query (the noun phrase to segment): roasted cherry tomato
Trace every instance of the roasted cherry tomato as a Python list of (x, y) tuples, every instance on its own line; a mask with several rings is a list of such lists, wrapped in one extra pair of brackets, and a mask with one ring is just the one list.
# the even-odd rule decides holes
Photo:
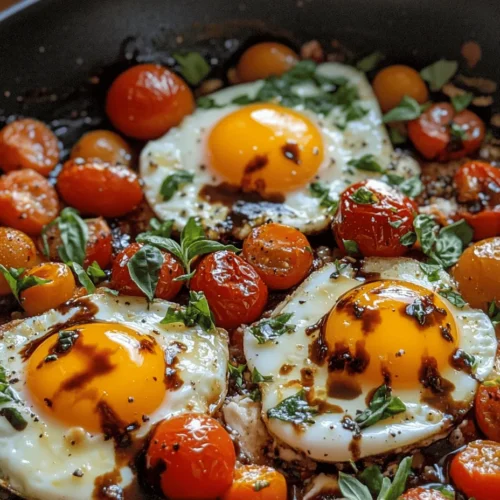
[(454, 277), (458, 283), (460, 291), (463, 297), (472, 307), (487, 310), (490, 302), (500, 300), (500, 285), (498, 279), (500, 272), (500, 237), (480, 241), (472, 245), (465, 249), (452, 271)]
[(57, 216), (59, 208), (59, 202), (56, 191), (42, 175), (31, 169), (11, 171), (0, 178), (0, 224), (6, 225), (22, 231), (30, 235), (38, 235), (44, 226), (53, 220)]
[(218, 251), (204, 257), (198, 266), (190, 284), (192, 290), (204, 292), (210, 307), (214, 315), (216, 325), (225, 328), (234, 328), (242, 324), (248, 324), (258, 319), (262, 313), (267, 302), (268, 292), (267, 286), (253, 267), (240, 257), (230, 251)]
[(137, 174), (128, 168), (123, 166), (106, 164), (96, 161), (80, 162), (76, 160), (69, 160), (64, 166), (57, 180), (57, 187), (62, 197), (67, 204), (75, 208), (85, 215), (93, 215), (107, 217), (117, 217), (125, 215), (137, 207), (143, 198), (143, 192)]
[[(7, 268), (25, 269), (33, 267), (37, 262), (37, 256), (35, 244), (29, 236), (22, 232), (15, 229), (4, 227), (0, 227), (0, 264)], [(11, 290), (2, 274), (0, 274), (0, 295), (7, 295), (11, 293)]]
[(473, 112), (466, 110), (456, 113), (451, 103), (439, 103), (433, 105), (423, 112), (420, 117), (408, 123), (408, 136), (416, 148), (425, 158), (430, 160), (447, 161), (461, 158), (476, 151), (480, 147), (485, 135), (485, 126), (482, 120)]
[[(125, 295), (144, 296), (143, 293), (132, 279), (129, 272), (127, 265), (129, 261), (143, 245), (139, 243), (133, 243), (123, 250), (115, 257), (112, 267), (112, 286), (121, 293)], [(161, 268), (159, 278), (155, 292), (155, 297), (166, 300), (171, 300), (177, 295), (182, 287), (182, 282), (173, 280), (185, 273), (183, 267), (172, 254), (162, 251), (163, 259), (163, 264)]]
[(313, 258), (311, 247), (306, 237), (299, 231), (289, 226), (276, 223), (268, 223), (254, 229), (245, 240), (243, 246), (243, 256), (256, 270), (267, 286), (271, 289), (288, 289), (302, 281), (307, 275), (312, 266)]
[(239, 79), (243, 82), (249, 82), (274, 76), (279, 76), (291, 69), (298, 61), (298, 55), (291, 49), (285, 45), (274, 42), (263, 42), (249, 47), (242, 55), (236, 68)]
[(208, 416), (200, 414), (185, 414), (161, 421), (154, 431), (149, 444), (146, 455), (146, 466), (152, 483), (159, 485), (165, 497), (177, 500), (211, 500), (222, 497), (233, 481), (233, 471), (236, 460), (234, 446), (229, 435), (216, 420)]
[(234, 481), (223, 497), (223, 500), (287, 500), (287, 485), (284, 476), (273, 468), (267, 466), (253, 465), (245, 465), (236, 469), (234, 475)]
[(401, 243), (402, 237), (413, 230), (414, 215), (417, 209), (416, 204), (410, 199), (381, 181), (369, 180), (352, 185), (342, 193), (333, 223), (333, 230), (338, 246), (346, 252), (345, 241), (354, 241), (363, 256), (372, 256), (393, 257), (403, 255), (409, 248)]
[[(110, 227), (104, 219), (100, 217), (93, 219), (86, 219), (88, 230), (88, 237), (86, 249), (86, 254), (84, 262), (84, 268), (86, 268), (94, 262), (97, 262), (102, 269), (106, 268), (110, 264), (112, 255), (112, 235)], [(59, 228), (56, 224), (47, 229), (46, 234), (49, 247), (49, 253), (48, 258), (53, 261), (61, 260), (57, 249), (62, 245)], [(43, 245), (40, 238), (39, 247), (43, 250)]]
[(195, 104), (192, 92), (183, 80), (167, 68), (152, 64), (142, 64), (128, 69), (116, 78), (109, 90), (106, 102), (106, 113), (113, 124), (119, 131), (128, 136), (144, 140), (154, 139), (164, 134), (171, 128), (179, 124), (185, 116), (193, 112)]
[(6, 172), (19, 169), (27, 168), (32, 169), (45, 176), (47, 176), (59, 161), (60, 152), (57, 138), (51, 130), (43, 123), (37, 120), (31, 119), (19, 119), (5, 126), (0, 132), (0, 168)]
[(498, 500), (498, 494), (500, 491), (500, 443), (489, 441), (478, 440), (468, 444), (465, 449), (456, 454), (451, 463), (450, 470), (451, 479), (458, 489), (470, 498), (472, 497), (476, 500)]
[(132, 152), (128, 143), (117, 134), (111, 131), (105, 130), (96, 130), (84, 134), (74, 146), (71, 151), (71, 158), (81, 158), (84, 160), (100, 160), (106, 163), (130, 166)]
[(25, 311), (30, 315), (37, 315), (56, 307), (62, 304), (71, 298), (75, 292), (76, 286), (72, 271), (66, 264), (60, 263), (46, 262), (38, 265), (25, 272), (24, 276), (34, 276), (48, 281), (48, 282), (30, 287), (20, 293), (20, 299), (21, 304)]
[(399, 500), (446, 500), (449, 498), (439, 491), (438, 490), (428, 489), (421, 487), (413, 488), (407, 491), (401, 496), (400, 495)]
[(383, 69), (377, 73), (372, 83), (373, 89), (383, 112), (386, 112), (397, 106), (405, 96), (411, 97), (421, 104), (425, 103), (429, 97), (427, 88), (425, 83), (418, 72), (414, 69), (410, 67), (402, 65), (394, 65)]
[(475, 413), (477, 422), (481, 430), (486, 436), (489, 439), (500, 443), (500, 385), (493, 382), (481, 384), (476, 394), (475, 403)]

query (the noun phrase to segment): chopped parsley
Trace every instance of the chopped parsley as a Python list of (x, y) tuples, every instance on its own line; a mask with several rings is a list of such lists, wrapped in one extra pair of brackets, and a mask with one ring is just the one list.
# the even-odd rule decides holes
[(282, 313), (277, 316), (262, 320), (250, 327), (250, 332), (256, 339), (259, 345), (276, 339), (285, 334), (289, 334), (294, 332), (296, 328), (294, 324), (287, 324), (293, 315), (293, 313)]
[(312, 182), (309, 187), (311, 194), (315, 197), (320, 199), (320, 206), (327, 209), (327, 212), (334, 214), (338, 207), (338, 201), (330, 197), (329, 192), (329, 188), (324, 184), (320, 182)]
[(447, 300), (458, 308), (463, 308), (467, 303), (459, 293), (454, 291), (451, 287), (447, 286), (442, 288), (438, 291), (439, 295), (447, 299)]
[(378, 199), (372, 191), (363, 186), (358, 188), (355, 192), (351, 194), (350, 199), (358, 204), (374, 204), (378, 202)]
[[(20, 401), (17, 395), (10, 385), (4, 367), (0, 365), (0, 404), (10, 403)], [(4, 407), (0, 409), (0, 416), (3, 416), (15, 430), (20, 431), (24, 430), (27, 426), (28, 422), (24, 418), (20, 411), (13, 407)]]
[(242, 388), (243, 384), (243, 372), (244, 372), (246, 368), (246, 364), (234, 365), (230, 363), (228, 363), (228, 369), (230, 377), (235, 380), (235, 384), (238, 388)]

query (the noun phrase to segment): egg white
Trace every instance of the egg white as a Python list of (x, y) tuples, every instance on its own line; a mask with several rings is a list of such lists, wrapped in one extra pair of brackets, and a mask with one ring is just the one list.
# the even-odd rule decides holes
[[(262, 86), (263, 80), (248, 84), (238, 85), (218, 91), (209, 96), (218, 104), (226, 106), (219, 109), (198, 109), (190, 116), (186, 117), (179, 127), (172, 129), (163, 137), (147, 144), (140, 155), (140, 172), (144, 185), (145, 196), (157, 216), (162, 220), (174, 219), (176, 228), (181, 230), (190, 216), (198, 216), (213, 238), (226, 230), (225, 222), (230, 212), (230, 207), (214, 202), (210, 203), (199, 197), (199, 192), (204, 185), (217, 185), (224, 181), (217, 173), (209, 170), (204, 157), (204, 144), (212, 127), (225, 116), (242, 107), (230, 103), (236, 96), (247, 95), (252, 99)], [(336, 107), (326, 116), (320, 116), (301, 106), (294, 108), (312, 120), (321, 132), (324, 144), (324, 160), (313, 181), (319, 181), (329, 186), (331, 198), (335, 199), (350, 184), (367, 178), (380, 177), (377, 173), (360, 171), (348, 166), (348, 161), (369, 154), (375, 155), (381, 166), (406, 177), (418, 174), (421, 170), (412, 158), (395, 154), (383, 123), (377, 100), (365, 75), (352, 67), (337, 63), (326, 63), (318, 66), (317, 73), (330, 78), (344, 77), (358, 89), (361, 105), (369, 112), (359, 120), (349, 121), (344, 131), (334, 124), (342, 120), (344, 112), (340, 107)], [(320, 200), (311, 194), (307, 184), (300, 189), (286, 193), (284, 203), (276, 206), (266, 204), (255, 207), (256, 214), (253, 218), (232, 228), (232, 235), (237, 238), (244, 238), (252, 226), (258, 225), (270, 219), (295, 227), (306, 234), (318, 232), (326, 228), (332, 217), (320, 205)], [(180, 188), (169, 201), (164, 201), (159, 191), (165, 178), (179, 170), (185, 170), (195, 174), (194, 181)], [(310, 95), (314, 90), (307, 84), (295, 87), (298, 93)]]
[[(155, 422), (185, 412), (214, 413), (223, 402), (227, 390), (226, 377), (228, 357), (228, 343), (226, 331), (207, 333), (197, 326), (187, 327), (181, 324), (161, 325), (161, 321), (171, 303), (156, 299), (150, 306), (143, 298), (110, 295), (106, 293), (97, 293), (74, 301), (74, 306), (65, 311), (53, 310), (39, 316), (13, 322), (2, 327), (3, 340), (0, 344), (0, 364), (5, 367), (10, 378), (19, 379), (11, 385), (20, 398), (20, 403), (7, 403), (0, 406), (16, 406), (21, 412), (29, 424), (22, 432), (15, 431), (5, 418), (0, 418), (0, 469), (2, 477), (17, 493), (30, 498), (48, 498), (56, 500), (91, 499), (95, 478), (115, 469), (115, 450), (113, 440), (105, 441), (101, 433), (91, 435), (80, 428), (73, 428), (38, 413), (27, 390), (24, 370), (25, 364), (19, 353), (25, 344), (42, 336), (55, 325), (62, 324), (77, 316), (82, 310), (82, 301), (93, 303), (99, 309), (92, 320), (120, 323), (133, 329), (139, 333), (152, 335), (164, 351), (173, 342), (180, 342), (186, 346), (186, 350), (177, 354), (176, 370), (183, 382), (179, 389), (166, 391), (164, 399), (160, 406), (139, 429), (132, 434), (134, 438), (145, 437)], [(133, 471), (127, 466), (120, 470), (122, 478), (119, 486), (125, 487), (133, 481)], [(79, 468), (83, 473), (83, 477), (77, 477), (72, 474)]]
[[(297, 327), (293, 333), (284, 335), (272, 342), (259, 345), (248, 327), (244, 334), (244, 349), (250, 371), (256, 368), (264, 375), (273, 375), (273, 381), (261, 384), (262, 396), (262, 416), (271, 434), (281, 442), (315, 460), (327, 462), (341, 462), (351, 460), (352, 456), (349, 446), (353, 437), (352, 431), (342, 428), (341, 421), (344, 415), (356, 416), (356, 412), (366, 409), (366, 395), (376, 387), (363, 386), (362, 395), (350, 401), (327, 397), (326, 391), (328, 370), (326, 365), (318, 366), (308, 358), (308, 347), (317, 337), (318, 331), (307, 337), (306, 327), (313, 325), (329, 312), (343, 294), (360, 285), (350, 265), (343, 270), (341, 276), (336, 279), (329, 277), (336, 269), (335, 264), (329, 264), (312, 274), (292, 294), (273, 311), (272, 316), (282, 313), (293, 312), (290, 322)], [(409, 389), (392, 392), (406, 404), (406, 412), (390, 417), (362, 430), (362, 439), (358, 441), (358, 458), (366, 457), (423, 446), (441, 437), (452, 429), (453, 418), (420, 401), (421, 390)], [(497, 345), (494, 329), (489, 319), (483, 312), (466, 307), (459, 309), (443, 298), (455, 320), (459, 334), (459, 347), (476, 358), (477, 364), (473, 377), (465, 372), (456, 370), (449, 366), (440, 374), (454, 384), (455, 388), (451, 394), (454, 400), (472, 406), (475, 392), (479, 381), (487, 377), (493, 367)], [(315, 395), (331, 404), (339, 405), (345, 413), (325, 413), (314, 417), (314, 424), (306, 425), (299, 431), (290, 423), (267, 417), (267, 411), (302, 389), (300, 371), (303, 367), (313, 370)], [(439, 281), (430, 282), (415, 260), (404, 258), (366, 258), (363, 271), (380, 273), (380, 279), (393, 279), (407, 281), (434, 291), (443, 286), (455, 286), (447, 273), (441, 272)], [(285, 374), (279, 370), (285, 364), (294, 366), (292, 370)]]

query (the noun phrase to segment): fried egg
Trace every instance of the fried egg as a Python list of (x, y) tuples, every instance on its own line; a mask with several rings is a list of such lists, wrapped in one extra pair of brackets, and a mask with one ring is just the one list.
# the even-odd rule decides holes
[[(147, 144), (140, 157), (140, 172), (144, 185), (145, 196), (156, 215), (162, 220), (173, 219), (179, 231), (191, 216), (198, 216), (211, 236), (229, 232), (236, 238), (244, 238), (251, 228), (270, 219), (296, 228), (307, 234), (318, 232), (326, 228), (331, 218), (321, 199), (309, 189), (312, 182), (321, 182), (326, 188), (331, 199), (336, 199), (348, 184), (381, 174), (353, 169), (348, 162), (368, 154), (374, 155), (381, 166), (406, 177), (419, 174), (419, 167), (411, 158), (395, 154), (383, 123), (378, 103), (364, 74), (351, 67), (337, 63), (325, 63), (317, 67), (317, 74), (330, 79), (343, 78), (358, 91), (360, 104), (366, 115), (346, 123), (344, 109), (337, 105), (325, 117), (301, 106), (285, 107), (276, 102), (236, 105), (233, 99), (243, 96), (253, 99), (264, 85), (263, 81), (226, 88), (210, 95), (217, 108), (198, 109), (177, 128), (171, 130), (163, 137)], [(191, 182), (181, 183), (170, 199), (165, 200), (160, 191), (164, 180), (183, 170), (194, 177)], [(318, 90), (308, 82), (293, 87), (298, 95), (309, 96)]]
[(130, 465), (152, 426), (158, 421), (183, 412), (198, 412), (211, 414), (221, 405), (226, 393), (226, 375), (228, 355), (227, 337), (224, 329), (210, 334), (196, 326), (186, 327), (181, 324), (160, 325), (170, 303), (156, 300), (149, 306), (142, 298), (97, 294), (71, 301), (64, 309), (50, 311), (40, 316), (10, 323), (2, 327), (3, 340), (0, 344), (0, 363), (5, 369), (17, 400), (1, 404), (1, 409), (11, 407), (17, 408), (28, 423), (24, 430), (16, 432), (6, 418), (0, 417), (0, 469), (3, 480), (20, 495), (31, 498), (72, 499), (88, 499), (106, 490), (108, 494), (136, 486), (136, 478)]
[[(272, 312), (273, 318), (290, 313), (288, 333), (259, 344), (254, 325), (245, 329), (244, 349), (250, 371), (256, 369), (264, 376), (272, 376), (272, 381), (261, 383), (263, 418), (270, 432), (277, 440), (315, 460), (327, 462), (341, 462), (424, 446), (448, 433), (454, 424), (471, 408), (478, 383), (488, 376), (493, 367), (497, 345), (494, 329), (488, 317), (481, 311), (454, 305), (445, 295), (456, 303), (451, 292), (455, 290), (452, 279), (443, 270), (437, 281), (429, 281), (416, 260), (404, 258), (367, 258), (359, 276), (348, 264), (339, 271), (337, 264), (329, 264), (315, 272)], [(392, 388), (391, 397), (398, 397), (406, 408), (365, 425), (360, 423), (377, 389), (384, 386)]]

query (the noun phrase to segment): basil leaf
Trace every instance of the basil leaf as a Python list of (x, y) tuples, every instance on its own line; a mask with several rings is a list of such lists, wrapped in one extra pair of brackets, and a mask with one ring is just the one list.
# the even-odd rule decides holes
[(256, 388), (250, 392), (249, 397), (255, 402), (260, 402), (262, 399), (262, 397), (260, 389), (258, 387)]
[(181, 247), (178, 243), (171, 239), (158, 236), (150, 235), (146, 233), (141, 233), (136, 240), (141, 243), (144, 243), (169, 252), (179, 259), (180, 262), (183, 262), (183, 255)]
[(218, 251), (224, 250), (233, 252), (237, 253), (241, 250), (232, 245), (225, 245), (217, 241), (204, 239), (195, 241), (188, 246), (186, 250), (186, 260), (190, 263), (195, 257), (204, 255)]
[(197, 85), (211, 72), (211, 68), (202, 55), (197, 52), (190, 52), (185, 55), (174, 53), (173, 57), (180, 66), (180, 74), (192, 85)]
[(17, 301), (19, 301), (18, 286), (18, 279), (20, 275), (24, 272), (24, 268), (17, 269), (13, 268), (8, 269), (4, 266), (0, 264), (0, 271), (4, 277), (8, 285)]
[(276, 406), (267, 410), (267, 417), (277, 419), (282, 421), (291, 422), (295, 424), (313, 424), (314, 420), (311, 418), (318, 413), (317, 410), (309, 405), (306, 399), (306, 394), (303, 388), (296, 394), (284, 399)]
[(107, 287), (99, 287), (99, 291), (102, 292), (107, 293), (113, 296), (118, 296), (119, 294), (119, 292), (117, 290), (111, 289)]
[(283, 335), (293, 333), (296, 329), (295, 325), (287, 324), (293, 315), (293, 313), (282, 313), (276, 316), (266, 319), (264, 319), (250, 327), (250, 332), (257, 340), (258, 344), (263, 344), (269, 341), (274, 340)]
[(388, 492), (391, 486), (391, 480), (387, 477), (383, 477), (381, 487), (379, 493), (377, 497), (377, 500), (379, 500), (383, 499)]
[(338, 484), (341, 492), (344, 498), (348, 500), (372, 500), (372, 496), (367, 486), (366, 486), (354, 477), (346, 474), (342, 472), (339, 472), (339, 476)]
[(473, 230), (471, 226), (463, 219), (462, 219), (441, 229), (439, 236), (451, 234), (456, 235), (462, 242), (463, 246), (467, 246), (472, 240), (473, 236)]
[(406, 221), (406, 218), (402, 218), (404, 219), (399, 219), (394, 221), (390, 221), (389, 219), (389, 225), (394, 228), (397, 229)]
[(271, 375), (265, 376), (260, 373), (255, 367), (252, 373), (252, 382), (254, 383), (258, 383), (269, 382), (273, 381), (273, 377)]
[(338, 202), (329, 196), (329, 188), (324, 184), (320, 182), (312, 182), (309, 187), (311, 194), (316, 198), (320, 198), (320, 206), (327, 209), (328, 212), (332, 214), (335, 213), (338, 207)]
[(390, 139), (393, 145), (401, 145), (406, 143), (408, 139), (407, 135), (404, 135), (398, 127), (390, 127), (389, 129), (389, 133)]
[(145, 245), (136, 252), (128, 262), (127, 265), (131, 278), (141, 291), (145, 294), (149, 301), (153, 300), (160, 273), (161, 268), (163, 264), (163, 256), (157, 247), (150, 245)]
[(62, 246), (58, 248), (59, 255), (62, 261), (66, 263), (71, 262), (75, 262), (82, 265), (86, 254), (86, 248), (88, 237), (88, 227), (85, 221), (80, 217), (75, 209), (67, 207), (62, 210), (59, 216), (56, 220), (59, 229), (62, 242)]
[(385, 58), (384, 54), (379, 51), (376, 51), (363, 58), (356, 63), (356, 68), (361, 71), (367, 72), (371, 71), (376, 68), (379, 63)]
[(202, 225), (198, 222), (196, 218), (191, 217), (187, 222), (181, 234), (181, 245), (183, 249), (188, 247), (194, 242), (205, 238), (205, 234)]
[(160, 221), (156, 218), (152, 218), (149, 223), (150, 228), (148, 231), (141, 233), (135, 238), (137, 242), (139, 237), (150, 236), (158, 236), (166, 238), (170, 238), (173, 228), (174, 220)]
[(94, 283), (95, 283), (102, 279), (106, 277), (106, 274), (99, 265), (97, 261), (94, 261), (87, 269), (87, 273)]
[(374, 204), (378, 202), (378, 199), (373, 192), (363, 186), (358, 188), (355, 192), (351, 194), (350, 199), (358, 204)]
[(365, 484), (373, 495), (377, 495), (381, 489), (383, 480), (384, 479), (379, 467), (374, 465), (368, 467), (357, 476), (358, 479), (364, 484)]
[(431, 263), (420, 263), (419, 265), (422, 271), (426, 274), (429, 281), (432, 282), (438, 281), (440, 278), (440, 271), (443, 267), (439, 264), (434, 263), (430, 262)]
[(256, 101), (255, 100), (246, 95), (242, 95), (235, 98), (231, 101), (232, 104), (243, 105), (247, 105), (252, 103)]
[(23, 291), (34, 286), (43, 285), (51, 282), (51, 280), (42, 278), (32, 275), (26, 276), (21, 276), (18, 281), (18, 292), (19, 294)]
[(456, 496), (455, 491), (451, 485), (439, 483), (430, 483), (425, 486), (431, 490), (436, 490), (440, 492), (446, 499), (451, 500), (455, 500)]
[(216, 102), (213, 98), (206, 96), (202, 96), (197, 99), (196, 104), (198, 108), (202, 109), (206, 109), (223, 108), (224, 106), (225, 105), (220, 105), (216, 103)]
[(241, 364), (236, 366), (231, 364), (232, 363), (228, 363), (228, 369), (230, 377), (234, 379), (235, 383), (238, 388), (242, 388), (243, 384), (243, 372), (244, 372), (246, 368), (246, 364)]
[(419, 176), (415, 176), (404, 180), (398, 186), (398, 188), (402, 193), (411, 198), (414, 198), (420, 195), (423, 191), (424, 187), (422, 182)]
[(160, 193), (162, 196), (164, 201), (170, 200), (177, 191), (182, 187), (192, 182), (194, 178), (194, 174), (184, 170), (179, 170), (165, 178), (160, 188)]
[(409, 232), (400, 237), (400, 243), (405, 246), (411, 247), (412, 246), (416, 243), (417, 239), (416, 233), (412, 231)]
[(500, 323), (500, 309), (495, 302), (496, 301), (492, 301), (489, 305), (488, 310), (488, 315), (492, 322), (493, 326), (495, 326)]
[(435, 250), (433, 257), (441, 263), (444, 268), (450, 267), (456, 263), (461, 255), (463, 250), (463, 244), (459, 237), (450, 233), (442, 234), (440, 234), (436, 241)]
[(383, 123), (402, 121), (410, 121), (415, 119), (419, 117), (422, 113), (422, 109), (420, 105), (416, 100), (411, 97), (405, 95), (402, 99), (400, 103), (396, 107), (392, 109), (383, 116)]
[(461, 94), (451, 97), (451, 102), (454, 108), (457, 113), (462, 111), (466, 109), (471, 103), (474, 97), (473, 93), (466, 92), (462, 94)]
[(458, 63), (455, 61), (450, 61), (442, 59), (424, 68), (420, 72), (420, 76), (429, 83), (430, 89), (435, 92), (440, 90), (455, 74), (458, 68)]
[(423, 253), (429, 254), (435, 244), (439, 227), (438, 225), (431, 216), (423, 214), (419, 214), (414, 220), (414, 226), (417, 238), (421, 245)]
[(447, 286), (438, 291), (439, 295), (443, 296), (445, 298), (454, 305), (459, 308), (463, 308), (467, 303), (458, 292), (455, 292), (451, 287)]
[(352, 256), (357, 255), (360, 253), (358, 245), (356, 241), (352, 240), (343, 240), (343, 244), (346, 252), (347, 254)]
[(381, 498), (380, 500), (397, 500), (403, 493), (405, 489), (407, 480), (411, 470), (412, 457), (405, 457), (400, 463), (394, 478), (390, 487)]
[(386, 171), (380, 165), (377, 161), (374, 155), (370, 154), (366, 154), (361, 157), (356, 159), (352, 159), (348, 161), (348, 165), (354, 167), (359, 170), (366, 171), (381, 173), (383, 173)]
[(81, 285), (86, 289), (89, 294), (95, 293), (96, 288), (93, 282), (87, 273), (82, 266), (75, 262), (70, 262), (68, 265), (70, 266), (76, 275)]
[(373, 425), (379, 421), (400, 413), (406, 411), (406, 407), (399, 397), (391, 397), (391, 390), (387, 385), (383, 384), (375, 392), (369, 404), (368, 408), (356, 416), (355, 421), (359, 426), (360, 429), (366, 428)]

